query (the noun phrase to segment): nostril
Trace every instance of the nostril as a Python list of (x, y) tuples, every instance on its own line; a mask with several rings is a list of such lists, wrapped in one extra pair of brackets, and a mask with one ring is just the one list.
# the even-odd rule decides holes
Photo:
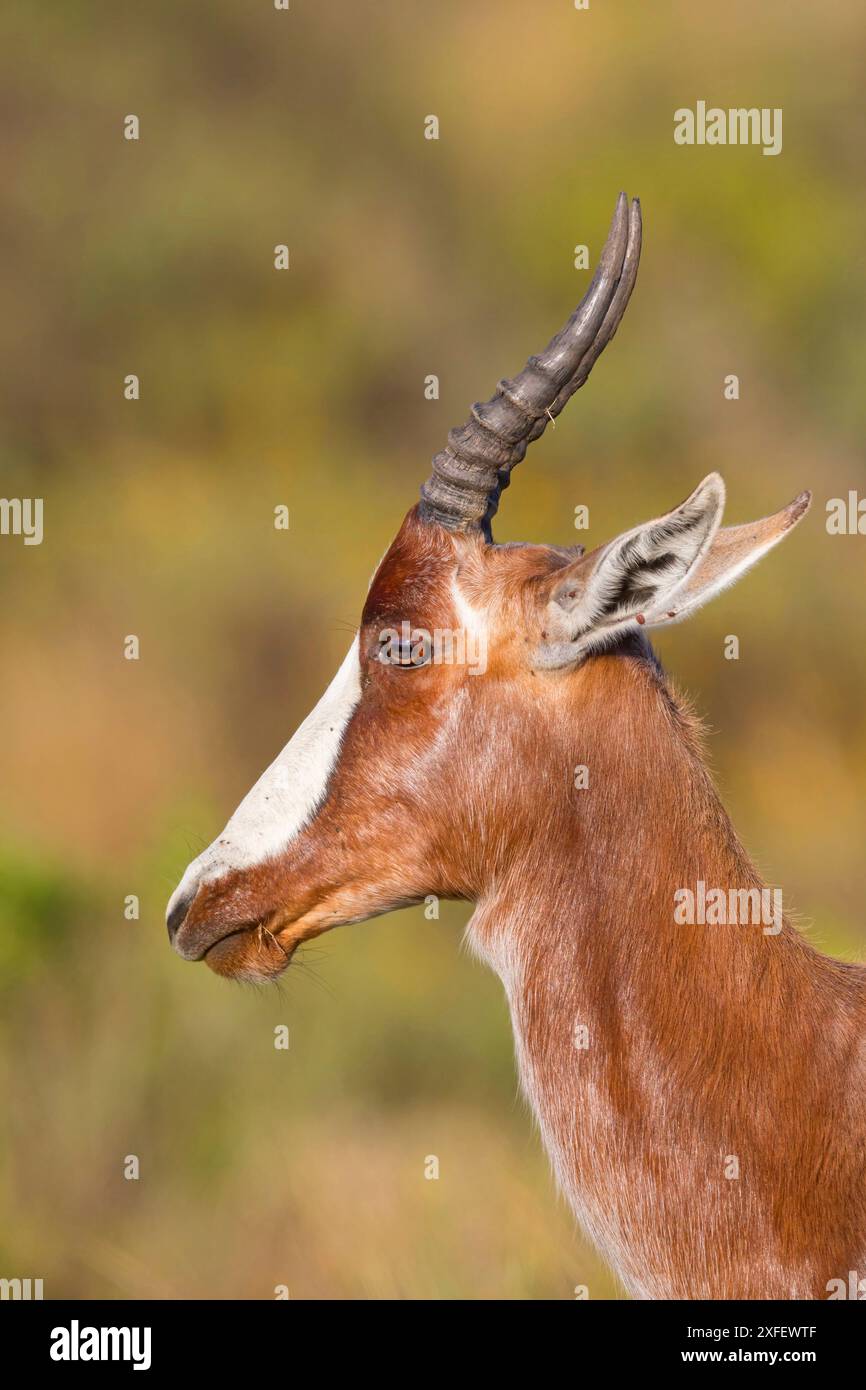
[(184, 895), (168, 907), (166, 921), (169, 938), (173, 941), (188, 912), (195, 895), (195, 890)]

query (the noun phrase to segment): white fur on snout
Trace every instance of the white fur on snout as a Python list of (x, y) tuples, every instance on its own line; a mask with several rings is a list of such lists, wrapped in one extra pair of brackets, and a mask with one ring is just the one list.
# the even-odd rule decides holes
[(221, 835), (189, 866), (168, 905), (169, 915), (176, 902), (193, 894), (199, 885), (234, 870), (248, 868), (281, 853), (317, 810), (338, 757), (343, 733), (360, 698), (360, 672), (357, 636), (345, 659), (324, 695), (279, 755), (258, 780), (231, 817)]

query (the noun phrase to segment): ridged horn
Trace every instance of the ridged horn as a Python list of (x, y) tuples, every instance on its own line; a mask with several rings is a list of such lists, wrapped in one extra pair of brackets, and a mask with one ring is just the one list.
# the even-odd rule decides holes
[(450, 431), (446, 448), (433, 457), (431, 477), (421, 486), (421, 517), (453, 531), (488, 529), (502, 490), (509, 485), (511, 468), (523, 459), (527, 449), (586, 380), (593, 365), (618, 328), (636, 280), (641, 248), (642, 229), (639, 199), (629, 203), (625, 193), (620, 193), (607, 240), (590, 286), (568, 322), (539, 355), (531, 357), (517, 377), (500, 381), (490, 401), (473, 405), (468, 422)]

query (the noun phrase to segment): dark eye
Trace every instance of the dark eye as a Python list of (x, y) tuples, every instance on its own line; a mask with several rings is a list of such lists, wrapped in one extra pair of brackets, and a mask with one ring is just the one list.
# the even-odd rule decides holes
[(376, 659), (384, 665), (394, 666), (404, 669), (413, 669), (428, 664), (432, 656), (432, 642), (431, 635), (423, 629), (409, 629), (408, 624), (404, 624), (402, 632), (395, 629), (384, 629), (379, 635)]

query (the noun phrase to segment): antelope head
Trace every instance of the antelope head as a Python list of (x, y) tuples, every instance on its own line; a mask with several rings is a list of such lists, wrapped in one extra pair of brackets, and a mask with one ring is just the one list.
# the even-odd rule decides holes
[(808, 507), (808, 493), (767, 519), (723, 530), (724, 485), (713, 473), (679, 505), (585, 555), (581, 547), (494, 544), (490, 524), (512, 469), (581, 385), (616, 332), (635, 283), (641, 247), (640, 208), (621, 194), (598, 268), (583, 301), (550, 344), (454, 430), (371, 582), (355, 641), (320, 702), (241, 803), (218, 838), (189, 865), (168, 906), (167, 927), (177, 953), (227, 976), (257, 980), (278, 976), (300, 944), (332, 928), (437, 896), (479, 902), (510, 872), (521, 847), (544, 836), (571, 754), (567, 741), (580, 719), (581, 682), (594, 663), (624, 654), (652, 663), (646, 631), (684, 619), (744, 572), (789, 531)]

